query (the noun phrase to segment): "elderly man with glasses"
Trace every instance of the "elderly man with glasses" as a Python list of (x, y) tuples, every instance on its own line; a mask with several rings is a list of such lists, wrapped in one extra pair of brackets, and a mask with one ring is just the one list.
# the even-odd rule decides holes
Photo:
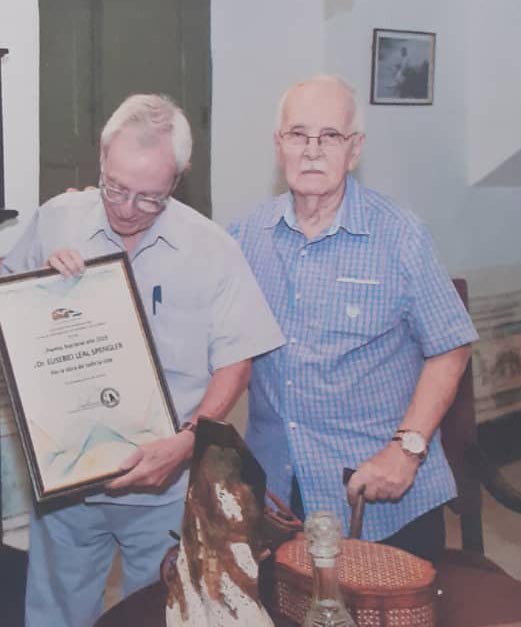
[(335, 511), (347, 529), (350, 513), (343, 481), (343, 468), (354, 470), (347, 488), (351, 504), (363, 488), (369, 504), (365, 509), (363, 538), (387, 542), (430, 558), (444, 545), (444, 530), (441, 505), (455, 495), (455, 483), (441, 447), (438, 426), (452, 400), (469, 356), (469, 343), (476, 339), (476, 333), (446, 271), (439, 265), (429, 233), (417, 219), (381, 195), (362, 186), (351, 174), (360, 157), (365, 137), (353, 88), (335, 77), (319, 76), (291, 87), (281, 99), (274, 141), (279, 162), (290, 191), (262, 204), (251, 216), (231, 227), (287, 339), (287, 345), (253, 360), (247, 442), (267, 472), (269, 488), (303, 514), (322, 509)]
[(122, 465), (126, 473), (110, 482), (104, 491), (80, 500), (39, 508), (32, 518), (26, 608), (26, 627), (91, 627), (102, 610), (104, 586), (116, 546), (121, 549), (124, 595), (159, 578), (159, 564), (172, 541), (168, 530), (180, 531), (187, 481), (186, 469), (194, 444), (193, 428), (199, 415), (223, 419), (248, 383), (252, 357), (280, 346), (285, 341), (236, 242), (216, 225), (187, 206), (171, 198), (170, 193), (189, 163), (192, 144), (190, 127), (182, 111), (164, 96), (135, 94), (123, 102), (108, 121), (101, 135), (101, 174), (99, 190), (62, 194), (40, 207), (25, 233), (4, 261), (4, 271), (15, 273), (51, 265), (66, 276), (83, 272), (85, 259), (122, 251), (127, 251), (165, 375), (182, 427), (175, 436), (141, 445)]

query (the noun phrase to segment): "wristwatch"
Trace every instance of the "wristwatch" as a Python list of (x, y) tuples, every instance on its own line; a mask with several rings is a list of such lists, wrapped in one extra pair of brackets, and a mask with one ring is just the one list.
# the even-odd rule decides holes
[(197, 428), (197, 424), (191, 421), (185, 421), (180, 427), (179, 432), (185, 431), (189, 431), (195, 435)]
[(402, 449), (406, 454), (418, 457), (421, 462), (426, 458), (428, 451), (428, 446), (425, 437), (417, 431), (405, 429), (398, 429), (392, 438), (393, 441), (399, 441)]

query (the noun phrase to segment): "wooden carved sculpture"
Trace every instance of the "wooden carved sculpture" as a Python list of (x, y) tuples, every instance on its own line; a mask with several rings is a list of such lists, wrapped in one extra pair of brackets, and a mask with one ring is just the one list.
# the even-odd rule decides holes
[(233, 427), (226, 423), (199, 419), (182, 530), (182, 537), (175, 565), (172, 565), (172, 555), (167, 556), (162, 571), (169, 589), (168, 605), (166, 609), (167, 627), (271, 627), (273, 623), (259, 600), (258, 581), (259, 560), (262, 552), (262, 529), (264, 508), (265, 474)]

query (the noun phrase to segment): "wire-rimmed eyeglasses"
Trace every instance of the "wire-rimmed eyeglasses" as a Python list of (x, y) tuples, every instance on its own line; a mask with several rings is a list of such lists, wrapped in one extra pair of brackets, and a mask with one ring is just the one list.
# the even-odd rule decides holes
[(309, 135), (301, 131), (294, 130), (282, 133), (278, 133), (281, 139), (287, 146), (298, 148), (303, 148), (308, 145), (311, 139), (316, 139), (318, 146), (324, 149), (331, 148), (337, 148), (353, 137), (359, 134), (359, 132), (354, 132), (346, 136), (336, 130), (325, 131), (316, 136)]
[(133, 194), (127, 189), (108, 184), (104, 180), (103, 175), (101, 175), (99, 185), (103, 197), (108, 201), (115, 204), (123, 204), (132, 198), (133, 203), (136, 208), (144, 213), (153, 214), (160, 213), (166, 206), (170, 193), (166, 195), (156, 197), (154, 196), (148, 196), (141, 193), (137, 193)]

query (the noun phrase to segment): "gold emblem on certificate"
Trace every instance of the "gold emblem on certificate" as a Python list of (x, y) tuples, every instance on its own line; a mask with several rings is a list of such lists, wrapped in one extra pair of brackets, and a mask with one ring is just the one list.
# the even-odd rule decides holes
[(138, 445), (175, 434), (177, 418), (162, 372), (126, 254), (121, 253), (87, 261), (85, 273), (80, 277), (64, 278), (52, 269), (0, 278), (0, 351), (11, 401), (37, 501), (69, 493), (89, 490), (118, 474), (119, 465)]

